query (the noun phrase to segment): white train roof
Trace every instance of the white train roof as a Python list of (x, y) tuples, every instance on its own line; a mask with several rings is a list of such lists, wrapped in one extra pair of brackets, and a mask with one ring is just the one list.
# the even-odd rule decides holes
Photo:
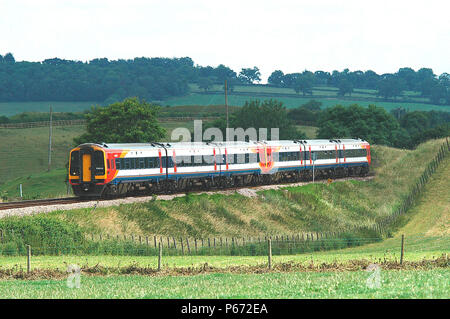
[(251, 141), (247, 142), (243, 141), (210, 142), (184, 142), (162, 143), (111, 143), (93, 144), (89, 143), (80, 145), (81, 146), (95, 145), (106, 148), (111, 149), (140, 150), (165, 148), (169, 149), (180, 148), (189, 148), (204, 149), (218, 147), (251, 147), (257, 145), (282, 146), (293, 146), (301, 144), (310, 145), (328, 145), (336, 142), (346, 144), (363, 143), (367, 143), (366, 141), (359, 139), (335, 139), (331, 140), (321, 139), (316, 139), (312, 140), (299, 140), (257, 141)]

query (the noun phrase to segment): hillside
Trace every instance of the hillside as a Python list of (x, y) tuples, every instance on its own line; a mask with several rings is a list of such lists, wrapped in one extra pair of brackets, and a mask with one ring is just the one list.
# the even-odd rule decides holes
[(367, 181), (336, 181), (329, 185), (322, 183), (310, 184), (298, 187), (289, 187), (283, 190), (269, 190), (258, 192), (259, 196), (250, 198), (237, 194), (229, 195), (207, 194), (186, 196), (169, 201), (156, 200), (142, 204), (123, 205), (116, 207), (76, 210), (50, 213), (45, 216), (52, 217), (80, 225), (86, 233), (118, 235), (122, 234), (205, 237), (210, 236), (254, 236), (266, 234), (291, 234), (303, 231), (335, 231), (355, 233), (362, 227), (370, 227), (384, 217), (390, 215), (401, 199), (405, 196), (443, 141), (435, 140), (423, 144), (413, 151), (402, 150), (381, 146), (373, 146), (374, 164), (372, 168), (375, 177)]

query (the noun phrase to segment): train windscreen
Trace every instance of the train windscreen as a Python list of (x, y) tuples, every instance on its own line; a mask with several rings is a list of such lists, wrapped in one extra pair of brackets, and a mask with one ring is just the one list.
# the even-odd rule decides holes
[(74, 151), (71, 153), (70, 166), (70, 175), (75, 176), (79, 176), (80, 174), (80, 152), (78, 151)]

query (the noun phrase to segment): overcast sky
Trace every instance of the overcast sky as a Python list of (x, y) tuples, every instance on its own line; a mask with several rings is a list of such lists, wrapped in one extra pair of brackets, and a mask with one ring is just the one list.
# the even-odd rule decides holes
[(243, 67), (259, 66), (264, 82), (273, 70), (279, 69), (287, 73), (309, 70), (367, 70), (371, 69), (378, 73), (395, 72), (401, 67), (409, 66), (415, 69), (422, 67), (432, 68), (436, 74), (450, 71), (450, 6), (448, 1), (410, 1), (388, 0), (355, 1), (321, 0), (297, 1), (279, 0), (275, 1), (225, 0), (146, 1), (134, 0), (119, 1), (105, 0), (76, 0), (72, 1), (52, 0), (27, 1), (23, 0), (0, 0), (0, 55), (11, 51), (17, 60), (38, 61), (54, 57), (85, 61), (104, 56), (110, 59), (142, 57), (191, 57), (196, 64), (216, 66), (223, 63), (238, 72)]

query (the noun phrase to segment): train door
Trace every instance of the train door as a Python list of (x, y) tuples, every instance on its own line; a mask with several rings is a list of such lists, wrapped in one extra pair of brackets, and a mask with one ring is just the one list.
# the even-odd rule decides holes
[(92, 179), (92, 170), (91, 163), (92, 165), (91, 156), (90, 152), (82, 155), (82, 169), (83, 167), (82, 176), (82, 181), (85, 182), (90, 182)]

